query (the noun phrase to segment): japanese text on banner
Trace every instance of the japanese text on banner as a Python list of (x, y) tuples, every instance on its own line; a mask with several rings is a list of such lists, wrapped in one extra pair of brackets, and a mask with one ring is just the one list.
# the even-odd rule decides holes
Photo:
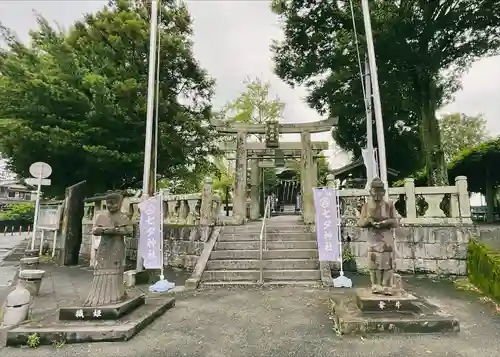
[(160, 269), (163, 263), (162, 254), (162, 226), (163, 222), (162, 211), (162, 205), (163, 203), (161, 197), (158, 195), (140, 203), (139, 206), (140, 213), (139, 232), (138, 257), (139, 256), (144, 259), (144, 267), (147, 269)]
[(334, 188), (314, 188), (313, 194), (314, 194), (315, 211), (316, 231), (319, 255), (319, 261), (338, 261), (340, 258), (340, 252), (339, 243), (340, 235), (339, 224), (340, 220), (338, 216), (337, 197), (337, 193)]

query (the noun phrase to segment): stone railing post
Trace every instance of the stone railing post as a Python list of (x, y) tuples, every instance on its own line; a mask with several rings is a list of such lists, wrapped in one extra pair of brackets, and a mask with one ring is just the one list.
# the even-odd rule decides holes
[(213, 183), (211, 178), (206, 178), (203, 185), (202, 195), (201, 199), (200, 218), (200, 226), (207, 226), (211, 225), (216, 217), (213, 217), (212, 200), (213, 197), (212, 186)]
[(326, 186), (329, 188), (335, 188), (335, 176), (332, 174), (328, 174), (326, 178)]
[(457, 188), (458, 194), (459, 205), (460, 215), (462, 223), (472, 223), (471, 216), (470, 201), (469, 197), (467, 180), (466, 176), (457, 176), (455, 179), (455, 184)]
[(404, 182), (404, 185), (406, 200), (405, 199), (406, 205), (406, 219), (416, 219), (417, 217), (416, 206), (415, 187), (414, 180), (413, 178), (406, 178)]

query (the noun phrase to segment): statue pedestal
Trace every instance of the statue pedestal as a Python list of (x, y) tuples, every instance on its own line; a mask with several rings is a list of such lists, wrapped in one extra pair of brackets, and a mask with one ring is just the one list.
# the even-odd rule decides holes
[(397, 295), (389, 296), (381, 294), (373, 294), (369, 288), (361, 288), (359, 289), (355, 289), (357, 307), (363, 312), (377, 312), (392, 311), (390, 312), (418, 311), (418, 305), (414, 304), (419, 300), (414, 296), (404, 291)]
[(7, 346), (25, 346), (33, 334), (38, 334), (40, 345), (51, 345), (56, 341), (64, 341), (68, 344), (75, 343), (89, 343), (119, 341), (127, 341), (175, 305), (175, 298), (167, 296), (146, 298), (143, 294), (120, 303), (108, 306), (90, 307), (63, 307), (58, 311), (59, 321), (47, 316), (39, 320), (28, 321), (17, 327), (7, 332)]
[(333, 301), (331, 315), (333, 317), (334, 327), (341, 335), (361, 335), (383, 333), (403, 334), (408, 333), (431, 333), (460, 332), (459, 321), (455, 318), (445, 313), (436, 306), (431, 304), (426, 300), (403, 291), (399, 296), (388, 296), (371, 293), (371, 289), (356, 289), (351, 292), (333, 292), (331, 300)]
[(117, 320), (141, 306), (145, 304), (145, 295), (139, 295), (139, 296), (131, 298), (119, 303), (105, 306), (89, 307), (61, 307), (59, 310), (59, 320), (68, 321), (73, 321), (77, 320), (86, 321), (115, 320)]

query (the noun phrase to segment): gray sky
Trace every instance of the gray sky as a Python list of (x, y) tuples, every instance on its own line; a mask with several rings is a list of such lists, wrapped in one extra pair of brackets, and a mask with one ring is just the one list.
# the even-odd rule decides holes
[[(186, 2), (194, 22), (195, 35), (194, 40), (196, 57), (217, 81), (215, 105), (219, 106), (236, 97), (244, 88), (242, 81), (247, 76), (260, 78), (271, 83), (272, 96), (277, 95), (286, 103), (284, 120), (288, 122), (302, 122), (319, 120), (320, 116), (306, 105), (303, 99), (306, 93), (303, 89), (290, 88), (273, 74), (271, 54), (269, 48), (272, 39), (280, 38), (281, 33), (276, 17), (269, 9), (269, 1), (245, 1), (239, 0), (229, 1), (192, 0)], [(491, 79), (500, 78), (500, 56), (476, 62), (463, 79), (463, 90), (457, 93), (455, 101), (441, 111), (457, 111), (471, 115), (483, 113), (488, 122), (488, 130), (495, 135), (500, 134), (500, 81)], [(40, 13), (48, 19), (67, 26), (86, 12), (95, 11), (108, 1), (51, 0), (22, 1), (0, 0), (0, 22), (13, 29), (22, 39), (26, 39), (28, 30), (36, 26), (33, 13), (33, 9)], [(326, 134), (316, 138), (324, 140), (330, 135)]]

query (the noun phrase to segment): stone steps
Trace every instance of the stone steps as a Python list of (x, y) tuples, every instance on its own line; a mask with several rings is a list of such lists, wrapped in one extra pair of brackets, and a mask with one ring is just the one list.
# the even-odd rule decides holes
[[(262, 284), (264, 286), (298, 286), (317, 287), (321, 286), (321, 282), (316, 280), (306, 280), (302, 281), (298, 280), (282, 280), (278, 281), (267, 281)], [(242, 281), (235, 280), (231, 281), (211, 281), (201, 282), (201, 286), (206, 287), (212, 287), (232, 285), (233, 286), (252, 286), (257, 284), (253, 281)]]
[[(315, 233), (298, 232), (267, 232), (266, 239), (268, 242), (270, 241), (316, 241)], [(219, 238), (218, 242), (244, 241), (260, 241), (260, 230), (259, 232), (231, 233), (225, 233)]]
[(266, 238), (267, 244), (263, 248), (263, 261), (260, 260), (260, 242), (261, 222), (251, 222), (243, 226), (226, 226), (214, 247), (201, 279), (202, 286), (237, 285), (250, 285), (260, 283), (261, 265), (264, 285), (318, 285), (321, 281), (315, 233), (311, 233), (311, 227), (301, 225), (299, 219), (294, 217), (277, 217), (271, 218), (266, 229)]
[[(260, 270), (256, 269), (246, 269), (242, 270), (205, 270), (202, 276), (202, 282), (213, 281), (223, 282), (246, 281), (250, 281), (256, 283), (260, 277)], [(304, 269), (300, 270), (294, 269), (292, 270), (264, 270), (263, 275), (264, 281), (268, 280), (279, 281), (292, 281), (296, 280), (301, 281), (307, 281), (311, 280), (315, 281), (319, 281), (321, 278), (319, 269)]]
[[(265, 271), (270, 270), (284, 270), (303, 269), (310, 270), (319, 269), (319, 261), (316, 259), (276, 259), (272, 260), (263, 260), (263, 268)], [(209, 260), (206, 267), (207, 270), (230, 270), (236, 268), (239, 270), (245, 270), (260, 269), (260, 265), (261, 263), (259, 259), (236, 259), (232, 260), (228, 259), (222, 260)]]
[[(267, 225), (267, 233), (311, 233), (311, 227), (309, 226), (295, 224), (277, 224)], [(224, 226), (224, 233), (244, 233), (260, 233), (261, 229), (261, 225), (259, 221), (259, 224), (251, 224), (240, 226)]]
[[(301, 249), (317, 249), (317, 245), (316, 241), (267, 241), (267, 250), (278, 250)], [(215, 246), (215, 251), (226, 250), (260, 250), (260, 241), (256, 240), (251, 241), (243, 241), (221, 242), (217, 242)]]
[[(316, 248), (312, 249), (288, 249), (280, 250), (276, 249), (263, 251), (263, 258), (271, 260), (274, 259), (318, 259), (318, 252)], [(260, 259), (260, 250), (256, 249), (257, 250), (218, 250), (212, 252), (211, 259), (217, 260), (234, 259)]]

